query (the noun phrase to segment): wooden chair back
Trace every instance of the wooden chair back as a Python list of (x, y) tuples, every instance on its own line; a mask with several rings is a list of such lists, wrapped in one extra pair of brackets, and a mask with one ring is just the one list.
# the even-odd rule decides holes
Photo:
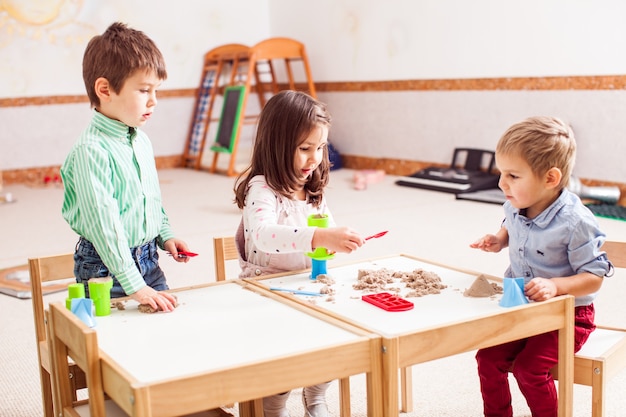
[(215, 277), (216, 281), (224, 281), (226, 278), (226, 262), (230, 260), (234, 260), (238, 259), (238, 253), (234, 236), (230, 236), (226, 237), (213, 237), (214, 248), (215, 268)]
[[(60, 411), (59, 415), (70, 416), (109, 417), (118, 416), (128, 416), (118, 406), (111, 401), (105, 401), (96, 331), (90, 328), (75, 315), (65, 308), (62, 303), (51, 303), (49, 307), (48, 320), (49, 343), (51, 351), (51, 362), (56, 388), (55, 393), (56, 397), (55, 401)], [(79, 366), (86, 376), (88, 395), (88, 400), (78, 402), (74, 396), (70, 365)]]
[(614, 267), (619, 268), (626, 268), (626, 242), (616, 241), (606, 241), (602, 247), (602, 249), (606, 252), (609, 259), (612, 263)]
[[(29, 266), (33, 314), (37, 345), (37, 349), (42, 397), (42, 403), (45, 417), (52, 417), (59, 414), (54, 409), (49, 349), (46, 328), (44, 310), (45, 310), (42, 285), (54, 281), (66, 280), (74, 277), (74, 261), (72, 253), (28, 259)], [(73, 383), (75, 388), (74, 392), (85, 387), (85, 380), (84, 375), (79, 369), (72, 367), (74, 374)]]

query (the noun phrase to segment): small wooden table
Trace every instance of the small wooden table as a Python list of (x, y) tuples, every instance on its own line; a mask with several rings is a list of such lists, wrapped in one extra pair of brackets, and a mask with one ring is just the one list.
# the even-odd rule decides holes
[[(310, 298), (283, 293), (283, 297), (298, 298), (304, 305), (381, 335), (383, 339), (383, 362), (384, 416), (397, 416), (399, 412), (398, 370), (420, 363), (555, 330), (559, 330), (559, 417), (572, 417), (573, 373), (574, 298), (570, 296), (557, 297), (548, 301), (507, 308), (498, 306), (499, 297), (487, 298), (464, 297), (463, 292), (472, 285), (479, 273), (461, 270), (405, 255), (400, 255), (339, 266), (328, 265), (328, 275), (336, 282), (330, 287), (336, 291), (331, 302), (317, 297)], [(361, 298), (364, 292), (353, 289), (359, 270), (375, 270), (385, 268), (394, 271), (411, 271), (418, 269), (435, 272), (448, 287), (440, 294), (408, 299), (415, 304), (412, 310), (397, 312), (389, 312), (365, 302)], [(309, 291), (319, 291), (322, 285), (310, 279), (310, 270), (297, 273), (270, 276), (248, 281), (262, 285)]]
[[(184, 415), (236, 402), (245, 402), (288, 390), (363, 373), (368, 376), (368, 416), (382, 416), (382, 366), (380, 360), (381, 338), (373, 333), (321, 314), (282, 297), (239, 281), (229, 281), (176, 291), (180, 305), (173, 313), (141, 314), (133, 301), (128, 301), (125, 310), (113, 310), (110, 316), (96, 318), (104, 391), (131, 416), (154, 417)], [(254, 415), (250, 409), (243, 414)]]

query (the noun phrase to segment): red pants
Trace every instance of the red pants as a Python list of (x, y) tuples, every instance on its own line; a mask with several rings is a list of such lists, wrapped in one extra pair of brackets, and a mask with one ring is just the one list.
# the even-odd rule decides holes
[[(558, 331), (553, 331), (548, 333), (542, 334), (492, 347), (478, 350), (476, 356), (483, 400), (485, 417), (513, 417), (511, 395), (508, 380), (508, 373), (512, 372), (527, 402), (533, 417), (557, 417), (558, 411), (558, 399), (555, 384), (549, 371), (558, 363)], [(575, 312), (575, 334), (574, 347), (576, 352), (580, 349), (595, 328), (594, 321), (594, 309), (593, 305), (576, 307)]]

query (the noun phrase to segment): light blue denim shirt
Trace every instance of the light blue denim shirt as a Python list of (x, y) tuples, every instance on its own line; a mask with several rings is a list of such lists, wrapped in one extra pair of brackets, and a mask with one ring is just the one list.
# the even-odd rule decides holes
[[(523, 215), (507, 201), (504, 205), (505, 217), (503, 225), (508, 230), (510, 265), (505, 273), (505, 277), (524, 277), (526, 283), (536, 277), (547, 278), (571, 276), (585, 271), (603, 277), (610, 271), (610, 264), (605, 253), (600, 249), (605, 240), (605, 234), (601, 231), (593, 214), (583, 205), (578, 196), (564, 188), (558, 199), (534, 219), (530, 219)], [(593, 293), (585, 296), (576, 297), (575, 306), (584, 306), (592, 303), (597, 294)]]

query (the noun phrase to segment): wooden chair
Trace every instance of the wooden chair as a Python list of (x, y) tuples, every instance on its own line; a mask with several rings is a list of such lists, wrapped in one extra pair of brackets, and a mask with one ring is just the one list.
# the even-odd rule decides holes
[[(608, 383), (609, 379), (626, 367), (626, 329), (606, 326), (598, 324), (596, 329), (590, 336), (579, 352), (575, 353), (574, 368), (574, 383), (591, 387), (592, 393), (592, 417), (603, 417), (605, 405), (605, 388)], [(607, 254), (615, 268), (626, 268), (626, 242), (606, 241), (602, 248)], [(555, 379), (558, 372), (557, 366), (552, 372)]]
[(235, 239), (232, 235), (228, 237), (213, 237), (214, 248), (215, 268), (215, 277), (216, 281), (224, 281), (226, 278), (226, 261), (234, 260), (238, 259), (238, 252), (236, 246)]
[[(128, 415), (111, 400), (105, 400), (99, 357), (99, 352), (96, 331), (88, 327), (61, 303), (50, 303), (48, 315), (48, 331), (52, 374), (55, 378), (55, 402), (60, 416), (77, 416), (106, 417), (126, 416)], [(69, 368), (72, 366), (79, 367), (86, 376), (88, 395), (88, 400), (77, 401), (74, 394), (73, 380), (73, 371)], [(70, 357), (72, 362), (67, 361)]]
[[(214, 248), (215, 276), (216, 281), (226, 281), (226, 262), (232, 260), (238, 259), (238, 251), (236, 245), (235, 239), (232, 235), (227, 237), (213, 237)], [(251, 410), (257, 410), (257, 411), (247, 411), (254, 415), (256, 413), (260, 410), (262, 410), (262, 406), (260, 402), (255, 403), (253, 402), (249, 402), (241, 405), (239, 410), (248, 410), (248, 407), (252, 407)], [(232, 408), (233, 404), (228, 404), (228, 408)]]
[[(33, 312), (36, 337), (39, 368), (44, 416), (49, 417), (58, 416), (58, 410), (54, 409), (49, 346), (46, 330), (42, 284), (54, 281), (66, 280), (74, 277), (74, 264), (73, 253), (29, 259), (29, 265)], [(77, 367), (71, 366), (73, 390), (73, 398), (76, 399), (76, 391), (86, 387), (85, 374)]]

